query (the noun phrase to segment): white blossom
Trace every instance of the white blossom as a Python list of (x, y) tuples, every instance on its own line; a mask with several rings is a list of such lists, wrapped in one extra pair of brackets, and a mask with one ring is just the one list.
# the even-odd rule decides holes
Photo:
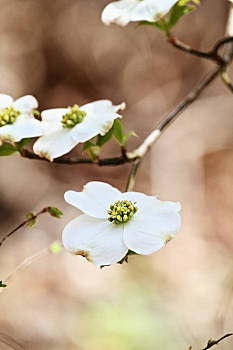
[(42, 135), (42, 129), (40, 121), (36, 120), (33, 115), (33, 110), (38, 107), (38, 103), (36, 99), (30, 95), (24, 96), (14, 101), (12, 97), (8, 95), (4, 94), (0, 94), (0, 144), (4, 141), (14, 142), (18, 142), (24, 138), (36, 137)]
[(80, 107), (76, 105), (66, 108), (59, 108), (46, 110), (41, 113), (43, 130), (43, 136), (36, 141), (33, 148), (35, 153), (50, 160), (50, 161), (67, 153), (73, 149), (78, 143), (82, 143), (90, 139), (99, 134), (104, 135), (110, 130), (113, 125), (114, 119), (123, 117), (116, 112), (125, 108), (125, 103), (116, 106), (112, 105), (112, 102), (108, 100), (101, 100), (86, 104)]
[(176, 202), (159, 201), (155, 196), (148, 196), (142, 193), (132, 192), (121, 193), (119, 190), (104, 182), (89, 182), (84, 187), (82, 192), (68, 191), (65, 194), (65, 201), (84, 212), (82, 214), (67, 224), (63, 232), (63, 244), (66, 249), (74, 254), (83, 256), (98, 266), (114, 264), (118, 262), (127, 255), (128, 250), (144, 255), (151, 254), (163, 247), (170, 240), (171, 240), (180, 229), (181, 225), (181, 218), (179, 212), (181, 208), (180, 204)]
[(119, 0), (111, 3), (107, 5), (104, 9), (102, 13), (102, 20), (104, 24), (109, 25), (113, 23), (117, 24), (121, 26), (125, 26), (131, 21), (144, 21), (155, 22), (163, 16), (167, 14), (171, 8), (178, 0)]

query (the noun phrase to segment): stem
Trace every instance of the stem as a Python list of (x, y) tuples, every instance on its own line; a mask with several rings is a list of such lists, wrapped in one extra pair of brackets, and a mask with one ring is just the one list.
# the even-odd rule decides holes
[(233, 333), (228, 333), (230, 334), (227, 334), (218, 339), (219, 340), (214, 340), (210, 339), (207, 344), (205, 348), (201, 349), (203, 350), (207, 350), (214, 346), (218, 344), (223, 340), (226, 338), (231, 337), (229, 336), (233, 336)]
[[(8, 284), (10, 280), (20, 271), (21, 271), (34, 262), (40, 259), (50, 253), (51, 253), (49, 247), (47, 247), (37, 252), (33, 255), (24, 259), (16, 268), (15, 270), (8, 275), (4, 281), (4, 283)], [(1, 288), (0, 293), (4, 290), (2, 289)]]
[(10, 232), (3, 237), (0, 241), (0, 248), (4, 242), (16, 232), (23, 227), (29, 224), (32, 220), (36, 220), (39, 216), (45, 213), (49, 212), (50, 207), (46, 207), (44, 208), (36, 214), (31, 217), (30, 218), (25, 220)]
[(128, 159), (134, 159), (137, 157), (143, 158), (153, 144), (157, 141), (160, 136), (176, 119), (181, 113), (184, 110), (192, 103), (198, 98), (201, 93), (217, 76), (220, 72), (221, 68), (217, 67), (209, 74), (185, 97), (183, 101), (176, 106), (174, 110), (169, 113), (164, 119), (151, 133), (139, 147), (135, 150), (127, 153)]
[(177, 39), (176, 37), (169, 33), (168, 38), (168, 42), (170, 43), (176, 48), (180, 50), (193, 55), (199, 57), (214, 61), (216, 63), (222, 66), (225, 62), (225, 61), (224, 57), (220, 56), (218, 53), (219, 49), (224, 45), (228, 43), (233, 42), (233, 38), (232, 36), (225, 38), (221, 40), (216, 43), (212, 50), (206, 52), (197, 50), (186, 44)]
[(142, 160), (142, 158), (140, 157), (136, 159), (133, 164), (131, 170), (128, 181), (126, 188), (126, 192), (131, 191), (133, 190), (136, 178), (137, 171), (139, 167), (140, 163)]
[[(98, 159), (94, 161), (90, 159), (74, 158), (76, 157), (67, 158), (69, 157), (58, 158), (54, 159), (52, 163), (61, 164), (71, 165), (78, 164), (93, 164), (101, 166), (116, 165), (120, 165), (131, 161), (126, 158), (125, 153), (125, 149), (124, 151), (124, 155), (117, 157), (110, 158)], [(42, 158), (33, 153), (25, 149), (20, 153), (22, 157), (30, 159), (38, 160), (47, 162), (51, 163), (50, 160), (46, 159), (47, 158)], [(122, 152), (123, 154), (123, 149)]]

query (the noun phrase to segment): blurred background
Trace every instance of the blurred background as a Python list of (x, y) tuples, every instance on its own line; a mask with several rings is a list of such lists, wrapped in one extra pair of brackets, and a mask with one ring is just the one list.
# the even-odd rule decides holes
[[(116, 265), (100, 270), (81, 257), (74, 256), (64, 251), (57, 255), (47, 255), (24, 270), (14, 274), (8, 286), (0, 295), (0, 349), (51, 350), (169, 350), (188, 349), (189, 344), (196, 350), (203, 348), (209, 338), (217, 338), (233, 330), (233, 215), (233, 138), (233, 97), (218, 78), (203, 94), (165, 133), (147, 156), (139, 170), (135, 190), (156, 195), (161, 199), (182, 202), (183, 228), (175, 239), (157, 253), (146, 257), (130, 257), (130, 264)], [(127, 104), (123, 120), (126, 131), (134, 130), (139, 136), (128, 143), (128, 149), (132, 149), (142, 141), (162, 118), (214, 67), (213, 63), (190, 56), (169, 46), (162, 34), (154, 27), (137, 27), (136, 23), (123, 28), (115, 26), (105, 27), (99, 17), (108, 0), (0, 0), (0, 92), (9, 94), (16, 98), (26, 94), (35, 95), (40, 102), (40, 109), (82, 104), (103, 98), (111, 99), (116, 105), (124, 100)], [(5, 243), (0, 252), (0, 279), (4, 280), (22, 261), (61, 237), (63, 226), (80, 213), (64, 202), (63, 195), (67, 189), (81, 190), (85, 183), (92, 180), (104, 180), (124, 191), (129, 171), (128, 165), (102, 168), (89, 165), (66, 166), (24, 159), (15, 155), (0, 158), (0, 235), (4, 235), (21, 222), (29, 211), (35, 212), (48, 205), (57, 206), (65, 213), (60, 221), (44, 215), (34, 228), (21, 230)], [(198, 49), (209, 50), (225, 33), (229, 9), (228, 0), (202, 0), (200, 8), (182, 19), (173, 31), (177, 37)], [(118, 145), (112, 140), (103, 150), (102, 155), (119, 155)], [(217, 348), (228, 350), (233, 349), (233, 340), (229, 338)], [(80, 146), (72, 154), (81, 155)]]

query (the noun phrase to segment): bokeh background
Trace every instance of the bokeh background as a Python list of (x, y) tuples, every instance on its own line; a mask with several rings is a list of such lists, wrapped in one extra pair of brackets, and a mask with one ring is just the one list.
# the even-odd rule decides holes
[[(233, 97), (218, 78), (205, 92), (165, 133), (146, 157), (138, 173), (135, 190), (157, 195), (162, 199), (182, 202), (183, 228), (177, 237), (158, 253), (145, 257), (131, 257), (129, 264), (114, 266), (100, 270), (81, 257), (74, 256), (64, 251), (57, 255), (47, 254), (24, 270), (14, 274), (7, 287), (0, 295), (0, 349), (51, 350), (149, 350), (188, 349), (189, 344), (199, 350), (204, 346), (209, 338), (217, 338), (233, 330), (233, 214), (233, 139)], [(40, 102), (40, 109), (68, 106), (76, 103), (80, 105), (101, 98), (109, 98), (116, 104), (125, 101), (127, 105), (123, 120), (126, 131), (134, 130), (139, 136), (129, 141), (128, 149), (132, 149), (141, 142), (162, 118), (214, 67), (213, 63), (190, 56), (169, 46), (162, 34), (154, 27), (137, 27), (134, 23), (122, 29), (116, 26), (104, 27), (99, 17), (108, 0), (0, 0), (0, 91), (18, 97), (27, 94), (34, 94)], [(14, 155), (0, 158), (0, 232), (2, 236), (22, 221), (29, 210), (35, 212), (47, 205), (55, 205), (65, 213), (60, 221), (44, 215), (34, 228), (21, 230), (5, 243), (0, 252), (0, 279), (5, 280), (24, 259), (47, 247), (53, 241), (61, 238), (61, 232), (66, 223), (80, 213), (76, 209), (68, 206), (62, 198), (67, 189), (81, 190), (85, 183), (94, 179), (106, 181), (124, 190), (129, 172), (129, 165), (101, 168), (89, 165), (66, 166), (24, 159)], [(207, 50), (225, 34), (229, 8), (228, 0), (202, 0), (200, 8), (182, 19), (173, 31), (179, 38), (197, 48)], [(103, 156), (119, 155), (117, 143), (112, 141), (103, 150)], [(233, 349), (233, 339), (228, 339), (218, 349)], [(78, 147), (73, 153), (81, 156), (82, 149)]]

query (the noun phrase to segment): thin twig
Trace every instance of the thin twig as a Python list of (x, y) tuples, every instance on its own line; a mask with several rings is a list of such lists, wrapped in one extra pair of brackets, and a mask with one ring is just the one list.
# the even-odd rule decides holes
[(127, 153), (128, 159), (134, 159), (137, 157), (142, 157), (148, 152), (149, 148), (153, 145), (172, 122), (174, 122), (184, 109), (186, 109), (190, 104), (194, 102), (206, 87), (217, 77), (220, 72), (221, 68), (217, 67), (209, 74), (185, 97), (183, 101), (176, 106), (174, 110), (167, 115), (163, 120), (151, 133), (141, 145), (135, 150)]
[(216, 63), (222, 66), (225, 62), (225, 61), (224, 57), (220, 56), (218, 52), (220, 48), (224, 45), (228, 43), (233, 42), (233, 38), (232, 36), (219, 40), (214, 46), (212, 50), (206, 52), (198, 50), (197, 50), (186, 44), (182, 42), (173, 35), (169, 34), (168, 38), (168, 42), (170, 43), (176, 48), (185, 52), (201, 58), (203, 58), (214, 61)]
[[(110, 158), (98, 159), (94, 160), (82, 158), (70, 157), (71, 158), (66, 157), (58, 158), (54, 159), (52, 163), (61, 164), (73, 165), (76, 164), (94, 164), (99, 166), (120, 165), (132, 161), (125, 158), (127, 157), (122, 155), (122, 156)], [(25, 149), (20, 152), (21, 156), (25, 158), (43, 161), (51, 163), (50, 160), (46, 159), (47, 158), (42, 158), (31, 152)], [(124, 153), (125, 155), (125, 151), (124, 149)]]
[(205, 348), (201, 349), (203, 350), (207, 350), (214, 346), (218, 344), (223, 340), (226, 338), (231, 337), (229, 336), (233, 336), (233, 333), (228, 333), (230, 334), (227, 334), (218, 339), (219, 340), (214, 340), (210, 339), (207, 344)]
[(128, 181), (126, 188), (126, 192), (131, 191), (132, 191), (135, 183), (137, 171), (139, 167), (140, 163), (142, 160), (142, 158), (140, 157), (136, 159), (133, 164), (131, 170)]
[[(52, 208), (50, 207), (45, 207), (37, 213), (33, 215), (33, 213), (29, 218), (25, 220), (10, 232), (3, 237), (0, 241), (0, 248), (4, 242), (16, 232), (23, 227), (31, 223), (37, 219), (38, 217), (39, 216), (45, 213), (49, 213), (49, 210)], [(51, 216), (51, 213), (50, 214)]]
[[(18, 272), (23, 270), (34, 262), (40, 259), (50, 253), (52, 253), (49, 247), (47, 247), (37, 252), (33, 255), (24, 259), (16, 268), (14, 271), (13, 271), (5, 278), (4, 283), (8, 284), (11, 280)], [(3, 290), (4, 289), (0, 289), (0, 294)]]

